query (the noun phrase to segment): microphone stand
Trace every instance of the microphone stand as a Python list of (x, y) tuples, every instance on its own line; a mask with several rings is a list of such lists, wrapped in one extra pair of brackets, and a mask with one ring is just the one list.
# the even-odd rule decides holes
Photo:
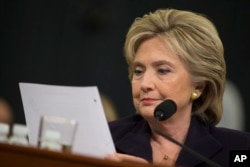
[(212, 167), (221, 167), (220, 165), (210, 160), (204, 156), (195, 151), (189, 147), (183, 144), (182, 144), (176, 140), (169, 136), (163, 133), (159, 130), (158, 129), (158, 119), (155, 119), (154, 130), (157, 133), (167, 139), (174, 143), (182, 148), (187, 151), (194, 156), (199, 159), (202, 160)]

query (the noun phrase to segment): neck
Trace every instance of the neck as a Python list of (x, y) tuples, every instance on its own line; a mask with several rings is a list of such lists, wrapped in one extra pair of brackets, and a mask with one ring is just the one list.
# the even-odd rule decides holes
[[(186, 117), (186, 119), (182, 117), (182, 119), (180, 119), (180, 116), (176, 121), (173, 116), (173, 118), (163, 121), (159, 121), (157, 127), (163, 133), (170, 136), (176, 140), (182, 143), (184, 143), (185, 139), (186, 139), (186, 135), (187, 135), (190, 124), (191, 119), (190, 117)], [(155, 125), (150, 124), (150, 126), (152, 130), (152, 139), (160, 143), (164, 142), (166, 139), (160, 135), (158, 134), (153, 130), (154, 126)]]

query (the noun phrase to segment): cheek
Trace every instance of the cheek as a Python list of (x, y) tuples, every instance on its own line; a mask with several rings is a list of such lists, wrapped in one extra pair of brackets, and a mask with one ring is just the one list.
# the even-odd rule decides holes
[(131, 84), (132, 88), (132, 93), (134, 106), (138, 112), (139, 102), (140, 94), (140, 90), (138, 84), (133, 83)]
[(134, 98), (138, 97), (140, 93), (140, 89), (138, 84), (134, 82), (133, 81), (131, 85), (132, 89), (132, 93), (133, 97)]

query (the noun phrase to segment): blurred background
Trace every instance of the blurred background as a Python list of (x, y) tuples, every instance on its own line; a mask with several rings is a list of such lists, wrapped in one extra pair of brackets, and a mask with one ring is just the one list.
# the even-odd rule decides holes
[(227, 122), (232, 125), (232, 121), (241, 124), (239, 127), (241, 130), (250, 131), (250, 123), (246, 121), (250, 118), (250, 104), (248, 101), (250, 78), (247, 72), (250, 71), (249, 55), (250, 23), (249, 25), (250, 9), (248, 5), (248, 0), (18, 0), (1, 0), (0, 5), (1, 14), (0, 31), (0, 96), (8, 102), (13, 112), (13, 121), (19, 123), (25, 123), (24, 114), (18, 82), (26, 82), (59, 85), (76, 86), (89, 86), (96, 85), (104, 97), (107, 97), (108, 101), (112, 103), (112, 107), (117, 113), (117, 117), (123, 117), (135, 112), (132, 103), (130, 83), (128, 78), (127, 67), (123, 54), (123, 46), (126, 33), (129, 27), (135, 18), (158, 8), (173, 8), (189, 10), (202, 13), (208, 16), (216, 25), (225, 48), (225, 57), (227, 64), (227, 77), (233, 87), (233, 93), (229, 94), (227, 104), (230, 104), (228, 110), (233, 109), (232, 114), (228, 114)]

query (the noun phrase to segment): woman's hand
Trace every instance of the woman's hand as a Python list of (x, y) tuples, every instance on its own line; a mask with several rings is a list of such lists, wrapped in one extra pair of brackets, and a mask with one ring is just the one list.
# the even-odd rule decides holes
[(146, 160), (142, 158), (126, 154), (116, 153), (115, 154), (109, 155), (108, 154), (105, 158), (106, 160), (110, 160), (118, 162), (134, 162), (148, 164), (150, 163)]

